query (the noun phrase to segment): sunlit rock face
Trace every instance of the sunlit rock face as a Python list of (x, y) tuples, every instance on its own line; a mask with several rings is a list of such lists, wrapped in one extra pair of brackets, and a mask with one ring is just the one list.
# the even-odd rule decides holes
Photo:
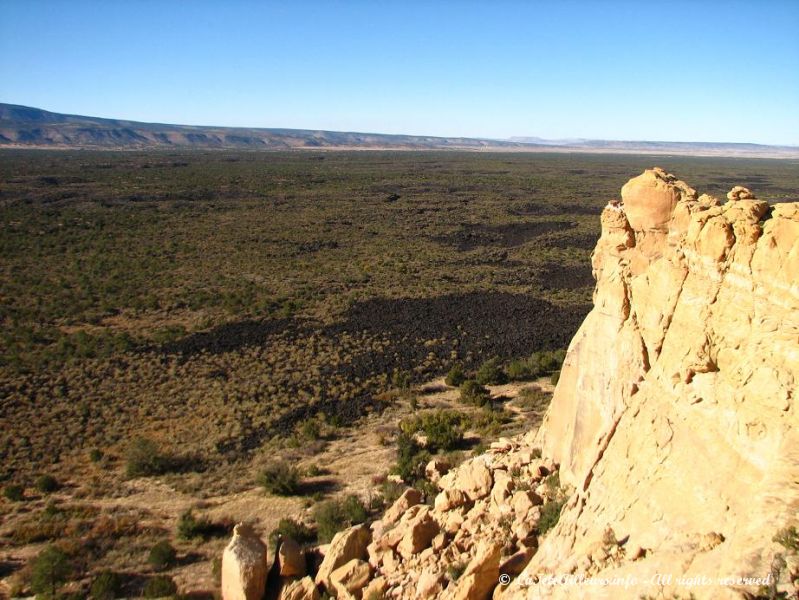
[[(576, 489), (554, 532), (548, 536), (522, 576), (505, 592), (508, 597), (570, 597), (568, 588), (533, 583), (546, 573), (626, 574), (645, 581), (658, 572), (681, 577), (767, 576), (778, 547), (771, 539), (778, 529), (796, 522), (799, 505), (799, 432), (796, 400), (799, 377), (799, 202), (770, 206), (743, 187), (734, 187), (724, 205), (659, 169), (652, 169), (623, 186), (622, 202), (612, 201), (602, 213), (602, 235), (591, 259), (597, 281), (592, 309), (571, 344), (555, 395), (537, 439), (545, 455), (560, 463), (561, 480)], [(624, 543), (621, 555), (610, 560), (593, 560), (592, 551), (609, 528)], [(702, 598), (739, 597), (740, 587), (706, 585), (672, 590)], [(629, 593), (657, 594), (658, 586)], [(619, 588), (608, 587), (606, 597), (618, 597)]]

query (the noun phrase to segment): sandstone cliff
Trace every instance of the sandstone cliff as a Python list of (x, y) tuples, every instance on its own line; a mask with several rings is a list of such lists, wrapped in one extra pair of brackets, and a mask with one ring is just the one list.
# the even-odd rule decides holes
[[(773, 541), (776, 532), (799, 523), (799, 420), (795, 401), (799, 379), (799, 203), (770, 206), (743, 188), (733, 188), (724, 204), (695, 190), (660, 169), (651, 169), (625, 184), (621, 201), (611, 201), (602, 213), (602, 234), (592, 258), (597, 283), (592, 310), (571, 343), (550, 409), (539, 431), (493, 444), (490, 450), (442, 476), (433, 468), (429, 474), (440, 490), (431, 507), (420, 504), (420, 494), (409, 490), (377, 523), (341, 532), (330, 548), (315, 583), (337, 597), (486, 599), (683, 597), (738, 598), (770, 593), (760, 586), (780, 576), (779, 591), (794, 594), (799, 590), (799, 538), (793, 551)], [(293, 598), (317, 597), (318, 591), (309, 577), (290, 584)]]
[[(546, 538), (525, 574), (575, 572), (632, 575), (645, 582), (658, 572), (680, 577), (766, 576), (779, 547), (771, 541), (777, 529), (796, 522), (799, 505), (799, 417), (795, 402), (799, 377), (799, 203), (768, 205), (741, 188), (734, 188), (725, 204), (697, 192), (658, 168), (629, 181), (622, 189), (622, 203), (610, 203), (602, 213), (602, 234), (592, 259), (596, 279), (595, 306), (572, 341), (555, 395), (537, 440), (545, 453), (560, 464), (561, 480), (576, 488), (555, 531)], [(595, 565), (588, 557), (609, 527), (626, 548), (643, 548), (638, 560)], [(739, 597), (735, 587), (705, 585), (673, 590), (702, 597)], [(512, 587), (510, 597), (524, 597), (522, 581)], [(569, 598), (569, 591), (552, 587), (549, 592)]]

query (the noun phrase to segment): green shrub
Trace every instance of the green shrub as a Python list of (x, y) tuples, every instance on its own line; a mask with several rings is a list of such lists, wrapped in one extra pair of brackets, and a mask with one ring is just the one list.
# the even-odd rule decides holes
[(548, 406), (551, 399), (551, 395), (545, 392), (537, 386), (533, 385), (521, 389), (515, 401), (516, 405), (523, 409), (528, 410), (541, 412), (545, 411)]
[(799, 554), (799, 532), (795, 526), (790, 527), (786, 527), (778, 531), (773, 538), (774, 542), (778, 543), (788, 550)]
[(180, 516), (177, 523), (177, 534), (180, 539), (189, 540), (196, 538), (222, 537), (228, 535), (233, 527), (233, 523), (227, 520), (218, 522), (214, 522), (204, 517), (196, 517), (191, 509), (183, 512)]
[(424, 477), (424, 467), (430, 459), (430, 454), (417, 443), (413, 436), (401, 431), (397, 438), (397, 463), (394, 469), (396, 473), (406, 482), (411, 483), (416, 480)]
[(547, 502), (542, 506), (540, 519), (537, 526), (539, 534), (543, 535), (558, 523), (562, 508), (565, 503), (565, 500), (553, 500), (548, 502)]
[(151, 549), (148, 556), (148, 564), (156, 571), (162, 571), (168, 569), (174, 565), (177, 557), (176, 551), (166, 540), (162, 540), (154, 545)]
[(409, 373), (405, 371), (394, 370), (392, 374), (391, 381), (392, 386), (401, 390), (409, 390), (411, 382), (411, 377)]
[(557, 373), (561, 367), (565, 357), (566, 351), (561, 349), (553, 351), (539, 351), (534, 353), (525, 360), (515, 360), (511, 362), (508, 368), (508, 375), (511, 379), (520, 381), (533, 379), (547, 375), (554, 379), (553, 384), (557, 382)]
[(445, 378), (446, 385), (454, 387), (458, 387), (465, 381), (466, 377), (462, 365), (456, 364), (451, 367)]
[(20, 485), (13, 484), (5, 487), (4, 492), (4, 496), (9, 500), (14, 502), (18, 502), (24, 500), (24, 488)]
[(166, 575), (159, 575), (148, 579), (148, 580), (144, 587), (143, 594), (145, 598), (160, 598), (173, 596), (177, 591), (177, 587), (172, 578)]
[(356, 496), (349, 496), (343, 500), (335, 499), (323, 502), (314, 507), (313, 517), (317, 525), (318, 540), (324, 543), (330, 542), (336, 533), (354, 525), (365, 522), (368, 516), (365, 506)]
[(288, 518), (282, 518), (279, 522), (277, 527), (270, 533), (270, 540), (274, 546), (279, 536), (286, 538), (290, 538), (299, 543), (303, 544), (315, 541), (316, 536), (313, 530), (300, 521)]
[(56, 478), (51, 475), (42, 475), (36, 482), (36, 487), (40, 492), (45, 493), (51, 493), (58, 490), (60, 486)]
[(308, 477), (317, 477), (321, 475), (325, 474), (326, 470), (317, 464), (311, 464), (306, 468), (305, 472)]
[(542, 483), (551, 491), (549, 492), (555, 493), (560, 487), (560, 481), (559, 470), (545, 477)]
[(309, 418), (300, 423), (297, 429), (298, 435), (305, 440), (316, 440), (320, 438), (322, 434), (322, 430), (320, 420), (313, 418)]
[(89, 458), (91, 462), (96, 463), (101, 461), (104, 455), (100, 449), (94, 448), (89, 453)]
[(522, 360), (514, 360), (508, 365), (507, 374), (510, 380), (517, 381), (522, 381), (530, 379), (533, 377), (531, 368), (528, 363)]
[(498, 385), (507, 383), (508, 378), (504, 371), (503, 371), (497, 358), (492, 358), (482, 364), (476, 373), (475, 379), (479, 385)]
[(257, 482), (268, 492), (276, 495), (285, 496), (298, 495), (300, 488), (300, 473), (297, 468), (283, 461), (277, 461), (267, 465), (258, 476)]
[(457, 581), (462, 575), (465, 571), (467, 564), (462, 562), (458, 562), (450, 565), (447, 569), (447, 573), (451, 581)]
[(38, 595), (54, 597), (59, 587), (68, 579), (72, 572), (72, 566), (68, 556), (63, 550), (56, 546), (48, 546), (38, 554), (33, 563), (31, 577), (31, 589)]
[(156, 443), (152, 440), (142, 437), (136, 437), (130, 444), (127, 451), (127, 464), (126, 469), (127, 475), (131, 477), (152, 476), (163, 474), (167, 469), (169, 461), (166, 456), (161, 453)]
[(485, 387), (474, 380), (465, 380), (460, 387), (460, 401), (467, 404), (471, 404), (479, 406), (486, 406), (490, 401), (490, 395), (488, 391)]
[(566, 351), (562, 349), (553, 351), (539, 351), (532, 354), (527, 362), (532, 373), (533, 377), (537, 377), (552, 373), (560, 369), (565, 358)]
[(558, 384), (561, 372), (560, 370), (553, 372), (551, 376), (550, 377), (550, 382), (553, 386)]
[(412, 434), (418, 432), (423, 432), (427, 440), (427, 448), (432, 452), (452, 450), (460, 444), (463, 438), (463, 432), (461, 427), (462, 421), (461, 415), (453, 411), (441, 410), (428, 412), (404, 424), (403, 430), (407, 433)]
[(98, 574), (92, 582), (89, 595), (92, 600), (113, 600), (119, 596), (122, 588), (122, 580), (119, 574), (111, 571), (103, 571)]

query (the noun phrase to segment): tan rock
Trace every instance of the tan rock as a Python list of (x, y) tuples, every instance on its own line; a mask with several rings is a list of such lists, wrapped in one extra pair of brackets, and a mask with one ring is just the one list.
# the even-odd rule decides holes
[(514, 488), (514, 483), (507, 471), (501, 470), (496, 470), (494, 473), (494, 483), (491, 492), (491, 497), (492, 503), (498, 507), (504, 506), (511, 495)]
[(463, 515), (462, 510), (452, 510), (447, 513), (446, 514), (443, 527), (448, 534), (454, 535), (459, 531), (465, 520)]
[(630, 225), (634, 231), (661, 230), (665, 231), (677, 202), (684, 198), (696, 198), (696, 192), (675, 177), (658, 168), (646, 170), (643, 174), (630, 180), (622, 187), (621, 194), (625, 213)]
[(750, 190), (742, 186), (734, 186), (731, 190), (727, 195), (728, 200), (732, 201), (752, 199), (755, 199), (755, 197)]
[(442, 459), (435, 458), (428, 462), (425, 468), (425, 474), (427, 479), (436, 485), (440, 481), (442, 477), (448, 473), (450, 469), (450, 465)]
[(514, 577), (521, 573), (530, 561), (535, 553), (536, 549), (531, 547), (523, 547), (522, 549), (516, 552), (507, 558), (500, 564), (499, 569), (500, 574), (505, 574)]
[(354, 559), (363, 560), (367, 558), (367, 548), (371, 540), (371, 530), (365, 525), (357, 525), (336, 534), (333, 539), (326, 553), (315, 578), (315, 583), (325, 588), (328, 592), (332, 592), (331, 574), (337, 569)]
[(290, 538), (283, 538), (279, 546), (277, 558), (279, 566), (279, 574), (284, 577), (304, 577), (306, 574), (306, 562), (304, 554), (298, 543)]
[(535, 506), (539, 506), (543, 504), (543, 499), (533, 492), (528, 490), (529, 491), (520, 491), (513, 494), (511, 501), (512, 508), (517, 518), (525, 519), (530, 510)]
[[(672, 175), (649, 171), (623, 188), (623, 213), (635, 235), (634, 245), (617, 244), (608, 238), (625, 229), (621, 211), (602, 216), (602, 236), (591, 259), (597, 279), (594, 306), (571, 343), (555, 394), (536, 440), (545, 455), (560, 463), (560, 483), (574, 492), (555, 529), (546, 535), (524, 573), (563, 573), (589, 555), (595, 559), (589, 570), (595, 576), (669, 572), (675, 577), (723, 577), (725, 573), (768, 573), (771, 550), (766, 532), (778, 529), (781, 515), (790, 513), (799, 474), (799, 411), (794, 410), (799, 370), (799, 203), (768, 204), (735, 187), (726, 205), (706, 196), (698, 198)], [(691, 589), (700, 600), (731, 597), (732, 590), (712, 585)], [(610, 524), (619, 538), (635, 540), (629, 547), (595, 545)], [(502, 596), (513, 600), (544, 593), (540, 585), (524, 591), (514, 582)], [(769, 498), (769, 510), (751, 512), (755, 498)], [(568, 590), (554, 589), (546, 597), (569, 598)], [(652, 593), (645, 588), (628, 590), (631, 598)], [(685, 589), (664, 589), (664, 594), (685, 593)]]
[(444, 578), (443, 574), (434, 569), (430, 568), (422, 571), (417, 582), (416, 589), (415, 598), (419, 600), (425, 600), (438, 598), (442, 590)]
[(306, 576), (296, 581), (292, 582), (282, 589), (278, 600), (321, 600), (321, 594), (311, 578)]
[(331, 593), (340, 600), (361, 599), (362, 595), (361, 591), (365, 588), (369, 581), (371, 573), (370, 565), (363, 560), (353, 559), (332, 572), (330, 576), (330, 581), (332, 585)]
[(388, 588), (388, 583), (385, 577), (380, 576), (371, 580), (365, 588), (363, 589), (362, 596), (364, 600), (382, 600), (384, 597)]
[(394, 524), (411, 507), (419, 504), (422, 500), (422, 494), (414, 488), (407, 488), (403, 493), (385, 513), (381, 521), (386, 526)]
[(221, 573), (222, 600), (260, 600), (264, 594), (267, 574), (267, 549), (250, 525), (240, 523), (235, 526), (233, 536), (223, 553)]
[(485, 541), (478, 547), (474, 556), (461, 576), (455, 583), (447, 588), (444, 597), (453, 600), (485, 600), (490, 597), (493, 590), (499, 581), (499, 564), (501, 545)]
[(424, 510), (420, 510), (413, 518), (407, 522), (400, 525), (404, 530), (402, 538), (397, 547), (397, 551), (403, 558), (408, 559), (430, 546), (433, 539), (440, 531), (439, 525), (432, 515), (428, 507), (424, 507)]
[(451, 489), (453, 488), (444, 490), (437, 495), (434, 501), (434, 507), (437, 512), (445, 512), (464, 505), (469, 501), (469, 499), (465, 492), (458, 489)]
[(491, 472), (488, 468), (483, 457), (477, 457), (461, 466), (458, 470), (455, 485), (456, 488), (465, 493), (468, 498), (473, 501), (487, 496), (491, 491), (493, 483), (493, 478)]

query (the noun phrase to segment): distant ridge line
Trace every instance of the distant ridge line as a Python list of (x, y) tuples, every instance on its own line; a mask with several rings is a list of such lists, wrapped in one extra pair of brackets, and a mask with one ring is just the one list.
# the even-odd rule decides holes
[(407, 135), (358, 132), (342, 132), (306, 129), (197, 126), (142, 122), (59, 113), (21, 105), (0, 103), (0, 148), (88, 149), (99, 150), (200, 149), (280, 150), (301, 149), (336, 150), (446, 150), (524, 152), (571, 152), (686, 155), (767, 158), (799, 158), (799, 146), (777, 146), (748, 143), (676, 142), (591, 140), (587, 139), (554, 140), (526, 137), (514, 137), (506, 140), (483, 138)]

